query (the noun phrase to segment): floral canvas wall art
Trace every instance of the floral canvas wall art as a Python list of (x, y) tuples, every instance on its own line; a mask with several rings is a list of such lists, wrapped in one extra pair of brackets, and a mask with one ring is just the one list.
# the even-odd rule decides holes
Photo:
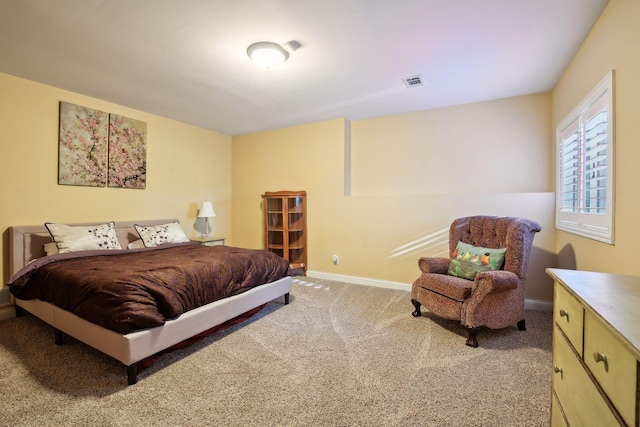
[(104, 187), (107, 180), (107, 147), (109, 122), (107, 113), (100, 111), (60, 101), (59, 143), (58, 183), (62, 185), (90, 186), (95, 187)]
[(113, 114), (109, 114), (109, 136), (108, 147), (109, 151), (108, 170), (108, 187), (144, 189), (146, 185), (146, 124), (147, 123)]

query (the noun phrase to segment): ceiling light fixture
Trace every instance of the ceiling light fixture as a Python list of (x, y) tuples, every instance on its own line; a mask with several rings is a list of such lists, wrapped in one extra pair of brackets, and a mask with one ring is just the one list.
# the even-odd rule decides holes
[[(289, 56), (289, 52), (282, 46), (276, 43), (263, 41), (254, 43), (247, 48), (247, 55), (258, 65), (263, 68), (270, 69), (277, 67), (286, 61)], [(293, 51), (300, 47), (300, 43), (293, 41), (284, 44)]]

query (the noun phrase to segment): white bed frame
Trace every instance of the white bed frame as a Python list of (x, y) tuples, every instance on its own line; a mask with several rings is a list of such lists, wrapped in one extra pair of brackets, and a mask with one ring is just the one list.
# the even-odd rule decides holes
[[(284, 303), (288, 304), (292, 280), (289, 276), (277, 281), (261, 285), (243, 293), (214, 302), (182, 314), (179, 318), (167, 321), (164, 325), (123, 335), (87, 321), (50, 303), (39, 300), (22, 300), (14, 298), (17, 316), (24, 309), (54, 327), (56, 343), (61, 344), (65, 333), (123, 363), (126, 367), (129, 386), (137, 382), (137, 362), (270, 301), (284, 296)], [(37, 226), (19, 226), (10, 228), (10, 273), (11, 277), (31, 260), (45, 255), (43, 244), (53, 242), (44, 224)], [(126, 248), (130, 242), (139, 238), (133, 225), (154, 225), (174, 221), (175, 220), (156, 220), (116, 222), (116, 231), (122, 247)]]

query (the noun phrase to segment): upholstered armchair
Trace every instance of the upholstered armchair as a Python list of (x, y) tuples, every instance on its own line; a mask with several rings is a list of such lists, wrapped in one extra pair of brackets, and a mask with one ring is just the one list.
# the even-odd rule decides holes
[[(460, 321), (469, 334), (465, 345), (478, 347), (476, 336), (481, 328), (499, 329), (516, 324), (519, 330), (526, 330), (524, 300), (527, 271), (534, 235), (541, 230), (540, 225), (531, 220), (513, 217), (472, 216), (454, 220), (449, 229), (449, 258), (439, 257), (421, 257), (418, 264), (422, 273), (412, 285), (411, 300), (415, 308), (414, 317), (421, 317), (421, 304), (437, 317)], [(469, 273), (466, 266), (477, 267), (478, 272)]]

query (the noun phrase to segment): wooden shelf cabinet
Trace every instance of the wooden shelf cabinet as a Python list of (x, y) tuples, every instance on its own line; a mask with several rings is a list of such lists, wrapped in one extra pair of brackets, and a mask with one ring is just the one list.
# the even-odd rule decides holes
[(262, 195), (264, 218), (264, 248), (279, 255), (290, 262), (292, 270), (299, 269), (306, 275), (307, 260), (306, 200), (306, 191), (280, 191), (278, 192), (266, 192)]
[(640, 277), (557, 269), (547, 269), (548, 274), (555, 280), (554, 295), (553, 363), (551, 419), (552, 426), (639, 426), (640, 395), (640, 315), (637, 304), (640, 299)]

